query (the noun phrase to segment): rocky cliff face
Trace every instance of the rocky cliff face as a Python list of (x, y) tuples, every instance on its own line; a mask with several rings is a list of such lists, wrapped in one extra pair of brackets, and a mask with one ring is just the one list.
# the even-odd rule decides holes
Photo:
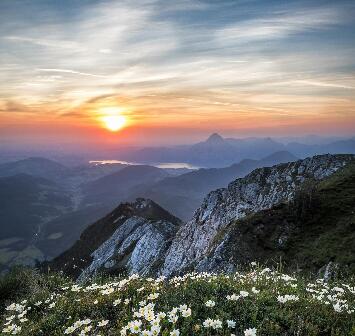
[(181, 223), (179, 219), (173, 216), (151, 200), (139, 199), (132, 203), (122, 203), (111, 213), (86, 229), (72, 248), (55, 259), (49, 264), (51, 268), (63, 270), (68, 274), (84, 279), (98, 271), (103, 270), (111, 272), (125, 271), (147, 275), (155, 272), (164, 256)]
[(201, 206), (195, 213), (192, 219), (180, 228), (167, 253), (160, 274), (169, 275), (191, 268), (202, 270), (207, 267), (206, 258), (214, 244), (216, 237), (232, 220), (236, 220), (261, 210), (271, 208), (273, 205), (292, 200), (297, 189), (306, 179), (320, 180), (332, 174), (348, 162), (353, 159), (353, 155), (322, 155), (286, 164), (282, 164), (268, 168), (257, 169), (245, 177), (236, 180), (229, 184), (227, 188), (219, 189), (208, 194)]
[(135, 216), (128, 219), (121, 225), (117, 229), (110, 238), (97, 248), (91, 255), (93, 259), (90, 265), (80, 274), (80, 279), (84, 279), (101, 269), (114, 270), (123, 270), (131, 274), (137, 273), (143, 275), (147, 275), (155, 273), (171, 242), (177, 230), (177, 226), (170, 222), (162, 220), (155, 221)]
[(282, 261), (291, 270), (304, 270), (316, 272), (327, 280), (334, 275), (341, 269), (343, 273), (353, 274), (355, 269), (355, 249), (354, 245), (355, 231), (355, 218), (354, 214), (355, 194), (355, 161), (324, 180), (305, 184), (296, 194), (292, 201), (276, 205), (269, 209), (263, 210), (249, 216), (231, 222), (226, 228), (219, 232), (213, 243), (210, 247), (208, 253), (198, 265), (198, 270), (218, 272), (226, 272), (235, 270), (236, 266), (242, 266), (256, 260), (262, 263)]

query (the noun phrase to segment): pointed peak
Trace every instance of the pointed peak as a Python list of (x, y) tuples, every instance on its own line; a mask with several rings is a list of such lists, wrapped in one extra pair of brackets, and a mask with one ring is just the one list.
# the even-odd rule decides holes
[(134, 208), (139, 209), (145, 209), (149, 208), (158, 207), (158, 205), (151, 200), (149, 199), (142, 198), (138, 198), (134, 201), (135, 202), (131, 204)]
[(224, 141), (223, 137), (217, 133), (214, 133), (210, 135), (206, 141), (206, 142), (211, 143), (220, 143)]

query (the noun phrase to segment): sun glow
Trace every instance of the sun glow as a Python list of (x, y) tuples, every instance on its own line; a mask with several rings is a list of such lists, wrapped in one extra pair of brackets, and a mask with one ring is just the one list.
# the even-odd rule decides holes
[(106, 128), (111, 131), (115, 132), (121, 129), (126, 125), (127, 121), (125, 116), (119, 115), (110, 115), (108, 116), (104, 116), (100, 119), (102, 120), (105, 127)]
[(110, 131), (115, 132), (120, 130), (126, 126), (128, 122), (127, 117), (122, 114), (123, 110), (122, 108), (118, 107), (105, 107), (100, 109), (101, 114), (100, 118), (99, 118), (102, 123), (103, 127)]

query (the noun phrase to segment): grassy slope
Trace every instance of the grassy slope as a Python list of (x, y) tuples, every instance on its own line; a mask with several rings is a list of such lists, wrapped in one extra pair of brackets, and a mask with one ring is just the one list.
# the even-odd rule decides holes
[[(292, 265), (302, 269), (316, 270), (325, 265), (331, 260), (347, 267), (352, 272), (355, 268), (355, 247), (353, 243), (355, 239), (355, 164), (352, 163), (329, 178), (316, 185), (313, 191), (302, 191), (292, 203), (278, 205), (268, 210), (262, 211), (231, 224), (224, 232), (220, 234), (215, 244), (223, 237), (225, 232), (229, 232), (230, 236), (225, 253), (225, 258), (232, 258), (235, 263), (256, 259), (266, 261), (272, 260), (279, 261), (281, 257), (288, 265)], [(278, 242), (281, 237), (282, 243)]]
[(301, 227), (300, 234), (296, 236), (290, 248), (293, 252), (290, 257), (298, 257), (300, 261), (304, 263), (312, 262), (317, 266), (323, 265), (329, 261), (333, 261), (351, 267), (354, 271), (355, 265), (355, 247), (354, 243), (355, 239), (355, 164), (352, 164), (319, 184), (316, 196), (318, 200), (317, 204), (309, 209), (305, 221), (296, 223)]

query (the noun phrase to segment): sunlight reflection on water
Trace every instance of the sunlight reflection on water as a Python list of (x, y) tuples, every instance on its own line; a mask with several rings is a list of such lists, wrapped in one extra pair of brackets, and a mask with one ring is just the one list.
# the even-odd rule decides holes
[[(181, 168), (190, 169), (197, 169), (202, 168), (190, 164), (188, 163), (184, 163), (180, 162), (178, 163), (149, 163), (149, 165), (159, 168), (168, 169), (177, 169)], [(144, 165), (145, 163), (132, 162), (119, 160), (92, 160), (88, 162), (91, 164), (99, 165), (110, 164), (116, 164), (135, 165)]]

